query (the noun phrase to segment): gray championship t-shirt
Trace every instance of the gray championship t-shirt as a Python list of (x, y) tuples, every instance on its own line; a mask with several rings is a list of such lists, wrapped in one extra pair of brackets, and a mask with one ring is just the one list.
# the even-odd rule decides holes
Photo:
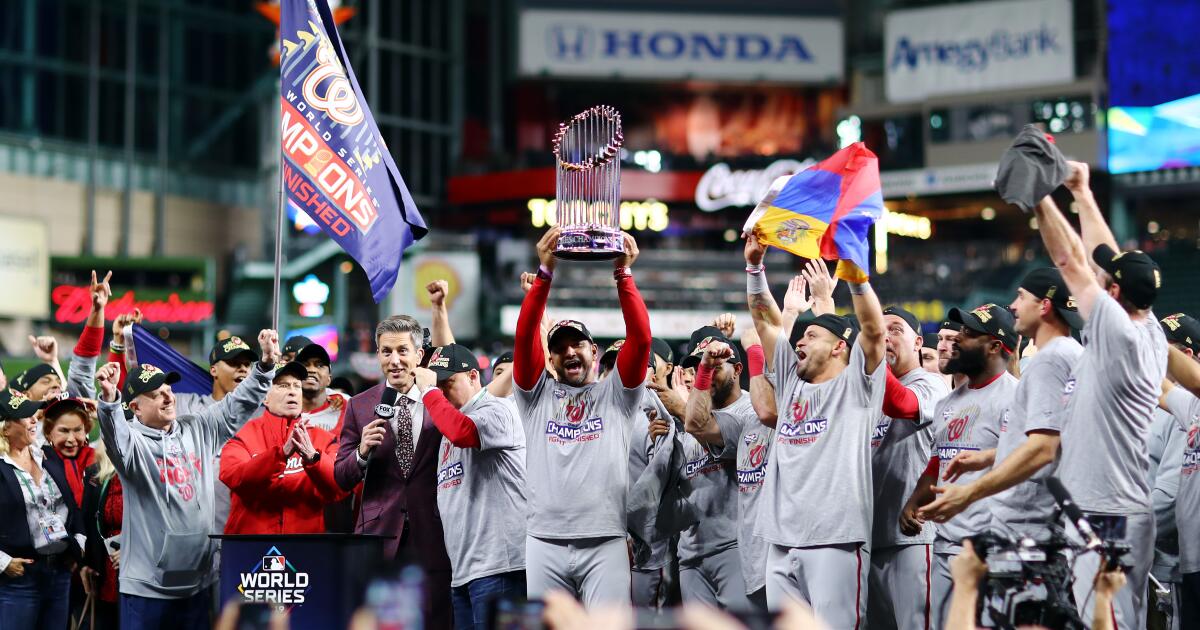
[(437, 502), (444, 526), (444, 537), (452, 568), (452, 586), (457, 587), (479, 578), (524, 569), (526, 536), (525, 459), (525, 435), (514, 402), (481, 391), (460, 410), (471, 419), (478, 433), (480, 448), (459, 448), (443, 437), (440, 444), (437, 471)]
[(1179, 544), (1175, 510), (1187, 435), (1173, 415), (1158, 407), (1152, 416), (1151, 432), (1148, 441), (1148, 450), (1151, 460), (1151, 468), (1148, 481), (1152, 489), (1151, 496), (1156, 525), (1155, 530), (1155, 550), (1151, 573), (1162, 582), (1179, 582), (1181, 578), (1179, 570)]
[[(934, 443), (934, 452), (939, 459), (938, 482), (940, 486), (947, 467), (956, 456), (965, 451), (982, 451), (997, 447), (1000, 425), (1004, 412), (1012, 402), (1019, 381), (1009, 373), (1004, 371), (994, 381), (976, 389), (965, 383), (952, 391), (937, 407)], [(955, 553), (961, 548), (961, 539), (987, 530), (991, 524), (991, 506), (994, 500), (990, 497), (974, 503), (945, 523), (936, 524), (935, 553)], [(955, 483), (965, 485), (982, 476), (987, 470), (964, 473)]]
[(929, 460), (932, 448), (934, 411), (937, 405), (950, 391), (941, 375), (931, 373), (917, 367), (898, 378), (899, 382), (915, 394), (918, 399), (918, 420), (895, 419), (882, 414), (876, 423), (871, 437), (874, 502), (874, 513), (872, 533), (872, 549), (915, 544), (931, 544), (935, 538), (932, 522), (925, 523), (921, 533), (915, 536), (908, 536), (899, 531), (899, 517), (908, 498), (912, 495)]
[(625, 389), (618, 375), (579, 388), (561, 384), (544, 372), (531, 391), (516, 386), (514, 392), (527, 440), (526, 471), (526, 495), (529, 507), (528, 535), (547, 539), (566, 539), (626, 536), (626, 497), (630, 436), (635, 416), (640, 413), (645, 389), (644, 384)]
[(1174, 387), (1167, 396), (1166, 402), (1179, 424), (1187, 432), (1176, 503), (1176, 520), (1179, 543), (1179, 571), (1185, 574), (1200, 572), (1200, 496), (1200, 399), (1180, 387)]
[(714, 414), (722, 435), (722, 458), (735, 457), (738, 488), (738, 525), (737, 542), (747, 594), (752, 594), (765, 586), (765, 572), (767, 545), (763, 539), (755, 534), (758, 512), (758, 501), (766, 474), (767, 465), (775, 431), (761, 423), (754, 410), (748, 393), (744, 393), (739, 400), (725, 409), (715, 410)]
[[(1012, 403), (1002, 416), (995, 460), (996, 467), (1025, 441), (1028, 433), (1035, 431), (1062, 432), (1061, 400), (1063, 389), (1083, 351), (1082, 346), (1071, 337), (1057, 337), (1039, 349), (1023, 370)], [(1045, 479), (1054, 473), (1055, 466), (1051, 464), (1042, 468), (1029, 479), (997, 494), (992, 499), (993, 528), (1004, 530), (1002, 523), (1021, 533), (1042, 540), (1049, 535), (1049, 525), (1056, 510), (1056, 503), (1044, 485)]]
[[(680, 564), (696, 566), (702, 559), (736, 546), (738, 538), (738, 483), (734, 452), (723, 458), (724, 447), (713, 448), (698, 441), (694, 436), (686, 433), (680, 436), (686, 462), (685, 474), (692, 484), (691, 500), (699, 512), (699, 521), (680, 534), (678, 553)], [(748, 408), (753, 415), (748, 392), (743, 391), (739, 399), (725, 409), (714, 410), (714, 416), (735, 413)]]
[(755, 532), (771, 544), (792, 548), (867, 542), (871, 541), (872, 491), (870, 438), (884, 395), (886, 365), (882, 359), (871, 374), (865, 374), (865, 355), (858, 343), (852, 347), (849, 364), (837, 377), (820, 384), (806, 383), (797, 375), (797, 355), (788, 343), (778, 343), (775, 350), (774, 364), (777, 381), (776, 402), (779, 417), (771, 456), (759, 506), (760, 517)]
[(1147, 440), (1152, 412), (1157, 403), (1166, 370), (1167, 344), (1159, 323), (1152, 312), (1143, 320), (1134, 323), (1121, 306), (1109, 295), (1101, 293), (1097, 297), (1090, 316), (1082, 332), (1084, 351), (1063, 391), (1064, 415), (1058, 476), (1082, 510), (1114, 514), (1150, 513), (1150, 488), (1147, 481), (1149, 466)]

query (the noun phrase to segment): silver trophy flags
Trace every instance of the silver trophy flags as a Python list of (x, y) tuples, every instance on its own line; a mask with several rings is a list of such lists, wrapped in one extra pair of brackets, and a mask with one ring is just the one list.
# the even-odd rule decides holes
[(620, 114), (611, 106), (595, 106), (578, 114), (560, 126), (554, 138), (554, 153), (556, 157), (556, 196), (557, 220), (562, 232), (554, 254), (559, 258), (574, 260), (601, 260), (615, 258), (623, 253), (619, 211), (620, 197), (620, 153), (623, 142)]

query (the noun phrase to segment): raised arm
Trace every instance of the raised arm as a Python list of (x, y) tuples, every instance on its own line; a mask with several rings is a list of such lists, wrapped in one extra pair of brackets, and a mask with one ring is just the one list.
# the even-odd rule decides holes
[(777, 304), (770, 292), (762, 262), (767, 248), (759, 240), (755, 231), (745, 235), (744, 255), (747, 275), (747, 297), (748, 305), (756, 331), (759, 336), (766, 357), (774, 357), (776, 343), (781, 339), (787, 344), (787, 336), (782, 329), (782, 315)]
[(112, 274), (110, 270), (101, 282), (97, 282), (97, 273), (93, 270), (91, 276), (90, 294), (91, 298), (91, 310), (70, 361), (66, 390), (70, 395), (90, 399), (95, 398), (95, 376), (96, 364), (102, 349), (105, 330), (105, 309), (112, 292), (109, 283)]
[(1092, 308), (1101, 290), (1099, 283), (1093, 270), (1089, 263), (1089, 254), (1082, 239), (1075, 232), (1052, 198), (1047, 195), (1035, 209), (1039, 231), (1047, 251), (1075, 299), (1081, 316), (1086, 319), (1090, 317)]
[(127, 471), (126, 464), (134, 449), (134, 439), (120, 402), (117, 383), (120, 377), (120, 365), (110, 362), (101, 367), (96, 374), (100, 387), (100, 398), (98, 412), (98, 419), (107, 454), (117, 471), (123, 472)]
[(444, 280), (435, 280), (426, 286), (430, 301), (432, 313), (431, 336), (431, 342), (436, 348), (456, 343), (449, 321), (446, 301), (448, 290), (448, 282)]
[(755, 328), (752, 327), (742, 332), (741, 343), (746, 355), (746, 368), (749, 376), (751, 404), (757, 416), (763, 425), (774, 428), (777, 422), (777, 413), (774, 388), (765, 375), (765, 354)]
[(532, 286), (526, 294), (522, 304), (514, 337), (513, 366), (513, 381), (519, 388), (528, 391), (533, 389), (545, 368), (545, 351), (540, 332), (540, 325), (548, 299), (550, 285), (557, 262), (553, 252), (562, 230), (556, 226), (547, 231), (537, 245), (538, 256), (541, 265)]
[(687, 402), (684, 421), (685, 430), (702, 443), (713, 445), (722, 444), (721, 430), (713, 413), (712, 397), (710, 389), (715, 371), (721, 369), (725, 361), (733, 356), (732, 348), (723, 342), (712, 342), (706, 349), (697, 371), (697, 375)]
[(848, 283), (854, 307), (861, 329), (858, 336), (857, 341), (864, 351), (866, 374), (873, 374), (884, 357), (885, 349), (884, 321), (881, 306), (877, 296), (868, 282), (860, 283)]
[(636, 242), (630, 234), (622, 232), (625, 255), (614, 260), (614, 277), (617, 281), (618, 295), (627, 335), (625, 343), (618, 352), (616, 367), (622, 383), (627, 388), (633, 388), (645, 382), (651, 346), (651, 333), (649, 319), (645, 304), (636, 286), (630, 270), (639, 253)]
[(782, 326), (785, 336), (789, 337), (796, 320), (805, 312), (813, 310), (813, 301), (808, 294), (807, 282), (802, 274), (794, 277), (789, 283), (787, 292), (785, 293), (782, 314)]
[(1078, 206), (1082, 241), (1084, 246), (1085, 254), (1089, 255), (1101, 244), (1107, 244), (1115, 253), (1120, 250), (1113, 234), (1098, 206), (1089, 185), (1089, 166), (1084, 162), (1066, 162), (1071, 169), (1064, 185), (1072, 194)]
[[(1200, 364), (1175, 347), (1168, 345), (1168, 373), (1179, 385), (1200, 398)], [(1163, 391), (1164, 397), (1170, 388), (1169, 383), (1165, 383)]]
[(203, 410), (198, 416), (205, 425), (216, 431), (217, 443), (222, 443), (233, 437), (243, 425), (251, 419), (262, 404), (270, 387), (276, 364), (280, 358), (277, 331), (265, 329), (260, 331), (258, 338), (261, 351), (261, 360), (254, 365), (250, 373), (237, 387), (234, 391), (217, 403)]

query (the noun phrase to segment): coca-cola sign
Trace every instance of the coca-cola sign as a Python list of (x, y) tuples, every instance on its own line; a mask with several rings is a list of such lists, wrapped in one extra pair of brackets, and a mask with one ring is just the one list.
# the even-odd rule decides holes
[(815, 164), (815, 160), (808, 159), (803, 162), (791, 159), (780, 159), (763, 169), (733, 170), (727, 163), (718, 163), (709, 168), (701, 178), (695, 192), (695, 203), (702, 211), (713, 212), (728, 207), (745, 207), (754, 206), (767, 191), (774, 180), (781, 176), (794, 174)]

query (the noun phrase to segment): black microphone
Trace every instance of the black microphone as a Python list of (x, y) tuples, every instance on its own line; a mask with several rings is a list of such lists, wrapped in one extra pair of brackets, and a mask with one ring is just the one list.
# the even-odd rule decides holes
[[(376, 420), (380, 419), (387, 420), (389, 424), (396, 412), (395, 406), (397, 402), (399, 395), (398, 391), (390, 387), (385, 386), (380, 403), (375, 406), (375, 412)], [(369, 460), (373, 454), (375, 447), (371, 447), (365, 459)]]
[(1103, 543), (1093, 529), (1081, 510), (1073, 500), (1070, 494), (1057, 477), (1051, 476), (1045, 479), (1045, 486), (1067, 517), (1074, 525), (1078, 532), (1086, 540), (1086, 549), (1097, 549), (1103, 546)]

